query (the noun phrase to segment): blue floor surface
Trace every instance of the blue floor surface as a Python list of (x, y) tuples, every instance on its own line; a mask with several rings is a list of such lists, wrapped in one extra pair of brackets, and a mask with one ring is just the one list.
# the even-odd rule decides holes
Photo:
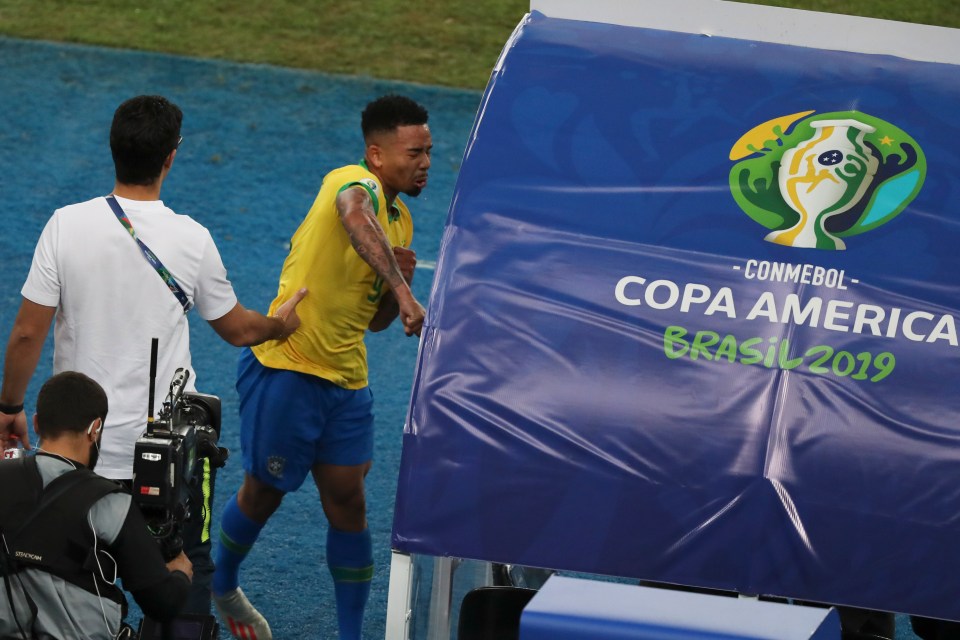
[[(465, 143), (480, 100), (480, 93), (252, 65), (244, 65), (126, 51), (0, 38), (0, 102), (4, 115), (0, 133), (0, 191), (4, 197), (0, 254), (5, 274), (0, 285), (0, 334), (9, 335), (37, 238), (54, 208), (110, 193), (114, 183), (108, 137), (113, 111), (125, 99), (138, 94), (163, 94), (184, 109), (183, 142), (161, 197), (176, 212), (189, 214), (211, 230), (242, 304), (264, 311), (272, 299), (289, 238), (312, 203), (325, 171), (360, 160), (363, 150), (358, 115), (367, 102), (387, 92), (405, 93), (428, 107), (434, 144), (430, 183), (420, 198), (408, 200), (415, 222), (414, 248), (420, 262), (413, 289), (426, 307), (440, 238)], [(270, 621), (276, 638), (336, 638), (331, 582), (324, 560), (326, 525), (313, 487), (307, 485), (288, 498), (266, 529), (240, 575), (243, 588)], [(377, 421), (375, 464), (368, 478), (368, 503), (377, 569), (366, 619), (365, 638), (384, 638), (392, 518), (402, 432), (418, 344), (397, 326), (368, 339)], [(241, 478), (235, 380), (237, 350), (225, 344), (194, 314), (191, 332), (198, 389), (223, 398), (224, 434), (221, 442), (237, 454), (218, 477), (214, 522)], [(52, 337), (28, 393), (28, 412), (32, 412), (36, 392), (52, 368)]]

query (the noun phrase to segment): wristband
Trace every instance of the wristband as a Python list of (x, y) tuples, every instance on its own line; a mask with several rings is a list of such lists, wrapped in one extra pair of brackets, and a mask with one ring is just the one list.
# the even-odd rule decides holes
[(23, 411), (24, 407), (22, 403), (15, 405), (11, 405), (0, 403), (0, 413), (8, 415), (14, 415), (18, 414)]

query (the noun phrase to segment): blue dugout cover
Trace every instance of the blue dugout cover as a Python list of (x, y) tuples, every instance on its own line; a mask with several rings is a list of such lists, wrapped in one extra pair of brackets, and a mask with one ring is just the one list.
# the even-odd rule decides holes
[(405, 431), (393, 539), (398, 550), (663, 581), (960, 619), (960, 410), (957, 311), (960, 256), (959, 66), (897, 58), (549, 18), (534, 12), (517, 29), (488, 85), (466, 153), (446, 228)]

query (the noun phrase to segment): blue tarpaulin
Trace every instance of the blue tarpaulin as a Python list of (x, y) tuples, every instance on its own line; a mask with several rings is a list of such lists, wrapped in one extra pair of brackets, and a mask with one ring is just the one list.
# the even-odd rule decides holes
[(467, 147), (441, 247), (404, 440), (392, 546), (402, 551), (598, 573), (960, 619), (960, 467), (958, 305), (960, 162), (955, 146), (960, 137), (960, 65), (549, 18), (534, 12), (520, 25), (492, 76)]

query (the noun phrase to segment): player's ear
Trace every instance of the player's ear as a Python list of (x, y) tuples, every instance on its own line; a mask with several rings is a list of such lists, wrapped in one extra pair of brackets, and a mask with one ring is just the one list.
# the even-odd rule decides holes
[(367, 153), (366, 155), (373, 167), (380, 169), (383, 165), (383, 150), (378, 144), (370, 144), (367, 148)]

